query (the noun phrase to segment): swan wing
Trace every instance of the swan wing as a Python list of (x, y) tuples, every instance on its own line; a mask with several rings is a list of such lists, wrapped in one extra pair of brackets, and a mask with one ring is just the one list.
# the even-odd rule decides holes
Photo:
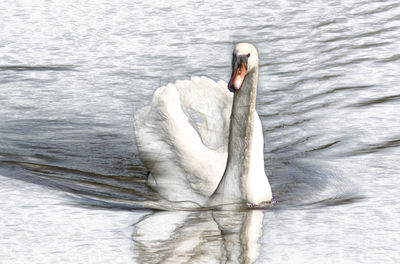
[(232, 94), (227, 91), (225, 82), (221, 81), (217, 83), (206, 77), (195, 77), (190, 80), (181, 81), (158, 88), (155, 92), (150, 105), (139, 110), (135, 114), (135, 135), (140, 157), (145, 166), (150, 170), (152, 177), (149, 183), (165, 198), (176, 201), (188, 200), (202, 202), (213, 193), (221, 178), (226, 165), (229, 130), (229, 121), (233, 98)]

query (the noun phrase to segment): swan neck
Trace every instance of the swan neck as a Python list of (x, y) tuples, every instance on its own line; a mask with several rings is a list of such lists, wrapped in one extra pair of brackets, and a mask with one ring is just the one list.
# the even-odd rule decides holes
[(229, 141), (228, 146), (228, 155), (227, 166), (224, 175), (225, 180), (223, 189), (224, 200), (233, 202), (245, 200), (246, 194), (245, 194), (247, 178), (249, 173), (251, 154), (251, 147), (254, 125), (254, 119), (256, 102), (258, 75), (258, 68), (251, 71), (247, 74), (242, 86), (239, 91), (234, 94), (231, 116)]
[[(255, 112), (257, 89), (257, 78), (258, 72), (256, 71), (251, 72), (247, 75), (242, 87), (234, 96), (234, 98), (231, 115), (230, 132), (228, 150), (228, 162), (233, 162), (241, 166), (243, 170), (248, 169), (248, 165), (250, 156), (250, 149), (254, 125), (253, 121)], [(239, 149), (238, 146), (242, 146)]]

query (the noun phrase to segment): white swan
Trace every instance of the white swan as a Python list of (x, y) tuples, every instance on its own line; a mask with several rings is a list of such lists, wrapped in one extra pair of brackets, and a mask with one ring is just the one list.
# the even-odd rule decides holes
[(178, 81), (174, 84), (169, 84), (156, 90), (150, 106), (142, 108), (135, 113), (135, 135), (140, 158), (151, 173), (148, 179), (148, 184), (158, 191), (164, 198), (174, 201), (191, 201), (202, 204), (213, 205), (231, 203), (245, 203), (256, 205), (270, 201), (272, 197), (271, 190), (264, 168), (263, 147), (263, 134), (260, 120), (255, 110), (258, 78), (258, 53), (253, 45), (246, 43), (236, 44), (233, 54), (232, 69), (232, 76), (227, 89), (226, 83), (221, 80), (217, 83), (205, 77), (196, 77), (188, 81)]

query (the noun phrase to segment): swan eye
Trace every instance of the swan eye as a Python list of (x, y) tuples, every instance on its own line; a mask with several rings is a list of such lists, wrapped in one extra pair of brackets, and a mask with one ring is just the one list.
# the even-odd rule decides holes
[(248, 52), (247, 57), (250, 57), (250, 53), (249, 54)]

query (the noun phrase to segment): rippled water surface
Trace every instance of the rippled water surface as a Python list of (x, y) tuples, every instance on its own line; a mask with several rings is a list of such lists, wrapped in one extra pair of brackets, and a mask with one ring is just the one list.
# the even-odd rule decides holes
[[(119, 1), (17, 1), (0, 3), (0, 193), (0, 263), (271, 263), (397, 263), (400, 259), (400, 161), (400, 3), (396, 1), (212, 1)], [(146, 170), (139, 160), (133, 136), (133, 112), (147, 104), (156, 88), (176, 80), (204, 75), (216, 80), (229, 80), (232, 46), (239, 41), (247, 41), (257, 46), (260, 58), (260, 75), (257, 105), (264, 129), (266, 167), (276, 202), (270, 209), (243, 212), (183, 211), (153, 211), (155, 194), (145, 186)]]

